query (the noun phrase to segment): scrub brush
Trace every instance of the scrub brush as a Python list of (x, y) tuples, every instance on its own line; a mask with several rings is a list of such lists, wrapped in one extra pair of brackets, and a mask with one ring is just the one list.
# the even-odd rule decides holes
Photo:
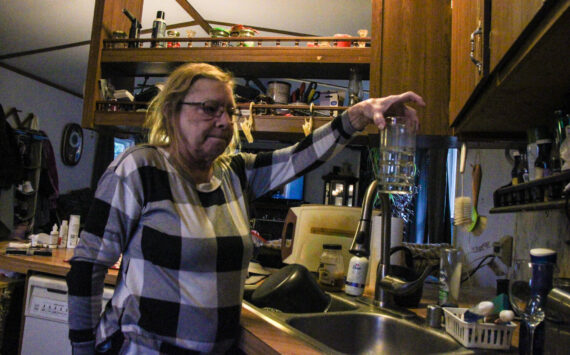
[(462, 191), (461, 192), (462, 196), (456, 197), (455, 201), (454, 212), (454, 224), (457, 226), (463, 226), (467, 225), (471, 223), (471, 219), (472, 205), (471, 198), (467, 196), (463, 196), (464, 184), (463, 182), (465, 166), (466, 154), (466, 145), (464, 142), (461, 147), (460, 162), (461, 186)]

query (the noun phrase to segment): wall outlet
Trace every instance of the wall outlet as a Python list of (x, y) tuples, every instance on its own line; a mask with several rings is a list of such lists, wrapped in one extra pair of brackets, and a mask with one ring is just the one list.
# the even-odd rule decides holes
[(513, 243), (513, 236), (504, 236), (498, 241), (493, 243), (493, 252), (505, 265), (510, 267), (512, 263)]

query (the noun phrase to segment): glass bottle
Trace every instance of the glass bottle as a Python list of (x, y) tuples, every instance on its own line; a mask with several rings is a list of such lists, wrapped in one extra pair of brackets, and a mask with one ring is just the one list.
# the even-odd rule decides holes
[(514, 161), (512, 170), (511, 171), (511, 181), (513, 186), (515, 186), (523, 182), (522, 180), (521, 171), (521, 155), (518, 151), (514, 151), (516, 152), (513, 152), (513, 157)]
[(521, 161), (519, 174), (522, 178), (522, 182), (526, 182), (525, 183), (530, 181), (529, 176), (528, 161), (526, 152), (520, 152)]
[(331, 291), (341, 291), (345, 282), (344, 267), (344, 261), (341, 253), (342, 247), (340, 244), (323, 244), (323, 251), (320, 257), (320, 262), (318, 270), (318, 280), (320, 285), (325, 289)]
[(550, 176), (551, 175), (550, 154), (552, 145), (552, 141), (549, 137), (544, 139), (539, 139), (535, 142), (538, 146), (538, 155), (536, 159), (534, 164), (535, 170), (535, 179), (538, 179)]

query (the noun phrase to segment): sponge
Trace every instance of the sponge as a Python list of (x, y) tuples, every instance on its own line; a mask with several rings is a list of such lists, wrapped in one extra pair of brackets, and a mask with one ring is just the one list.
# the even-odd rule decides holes
[(494, 305), (493, 302), (487, 301), (483, 301), (470, 308), (465, 312), (463, 316), (463, 320), (469, 323), (473, 323), (485, 318), (485, 316), (491, 315), (494, 309)]
[(510, 308), (509, 300), (507, 295), (503, 293), (495, 297), (490, 301), (483, 301), (472, 307), (465, 312), (463, 316), (463, 320), (469, 323), (478, 322), (478, 321), (483, 322), (493, 321), (498, 318), (501, 312), (505, 310), (509, 310)]

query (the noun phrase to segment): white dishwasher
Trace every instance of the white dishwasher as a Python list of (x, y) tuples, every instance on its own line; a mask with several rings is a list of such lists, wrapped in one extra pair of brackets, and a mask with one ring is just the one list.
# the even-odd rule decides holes
[[(40, 275), (34, 275), (29, 278), (25, 308), (25, 319), (21, 355), (35, 355), (39, 354), (46, 355), (62, 355), (71, 354), (71, 347), (68, 336), (68, 319), (67, 286), (65, 280), (66, 279)], [(113, 288), (105, 287), (103, 297), (103, 306), (111, 299), (113, 292)]]

